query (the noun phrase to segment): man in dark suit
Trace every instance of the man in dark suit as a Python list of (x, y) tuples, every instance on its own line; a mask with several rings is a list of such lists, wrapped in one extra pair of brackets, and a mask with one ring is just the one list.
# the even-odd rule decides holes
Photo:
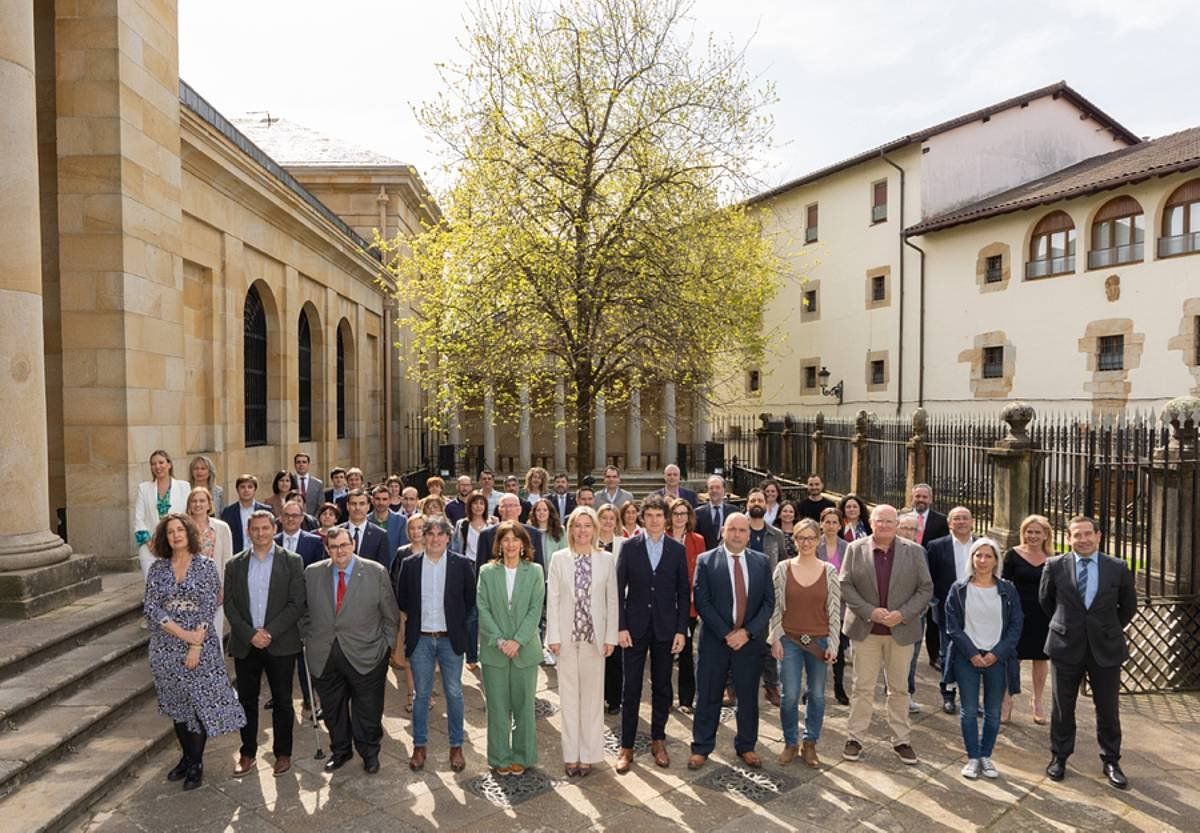
[[(924, 482), (913, 486), (911, 501), (912, 512), (917, 515), (917, 528), (912, 540), (927, 548), (932, 542), (950, 534), (947, 517), (932, 509), (932, 487)], [(926, 649), (930, 665), (940, 669), (940, 632), (933, 618), (932, 610), (926, 614), (925, 639)]]
[(473, 488), (472, 479), (467, 475), (460, 475), (455, 482), (457, 495), (445, 505), (445, 515), (453, 526), (466, 515), (466, 502)]
[(387, 548), (389, 555), (389, 568), (392, 559), (396, 558), (396, 553), (399, 548), (409, 543), (407, 532), (407, 517), (403, 513), (390, 510), (390, 493), (386, 485), (380, 484), (371, 489), (371, 497), (372, 513), (367, 517), (368, 522), (383, 529), (387, 535)]
[(747, 515), (733, 512), (725, 519), (721, 545), (700, 555), (696, 566), (694, 584), (694, 603), (701, 620), (699, 659), (697, 667), (697, 699), (688, 769), (700, 769), (714, 748), (723, 692), (731, 669), (737, 698), (735, 751), (744, 764), (753, 768), (761, 768), (761, 760), (754, 750), (758, 733), (758, 685), (761, 677), (768, 625), (774, 606), (774, 587), (766, 556), (748, 549), (750, 531)]
[(1080, 685), (1086, 673), (1091, 687), (1096, 716), (1097, 738), (1104, 773), (1111, 785), (1124, 790), (1129, 784), (1119, 765), (1121, 740), (1118, 698), (1122, 663), (1129, 657), (1124, 631), (1136, 612), (1137, 600), (1132, 574), (1124, 562), (1099, 552), (1101, 534), (1094, 519), (1077, 515), (1068, 525), (1071, 552), (1048, 559), (1044, 567), (1039, 592), (1040, 605), (1051, 619), (1044, 649), (1051, 660), (1052, 709), (1050, 735), (1052, 758), (1045, 771), (1052, 780), (1061, 781), (1065, 776), (1066, 760), (1074, 751), (1076, 728), (1076, 704)]
[[(476, 571), (493, 558), (492, 550), (498, 524), (494, 524), (480, 531), (477, 546)], [(501, 522), (508, 520), (519, 523), (522, 503), (517, 495), (507, 492), (501, 494), (497, 508), (497, 514)], [(534, 549), (534, 561), (545, 568), (542, 536), (540, 531), (527, 524), (522, 524), (530, 536)]]
[(664, 469), (664, 486), (651, 494), (665, 496), (668, 500), (683, 499), (689, 502), (694, 509), (698, 504), (698, 495), (693, 491), (680, 485), (681, 475), (679, 467), (674, 464), (669, 464)]
[(265, 510), (270, 511), (270, 507), (264, 503), (257, 501), (255, 497), (258, 487), (258, 480), (253, 474), (242, 474), (237, 479), (235, 485), (239, 500), (223, 508), (220, 518), (230, 527), (233, 552), (238, 553), (246, 548), (246, 532), (249, 519), (254, 511)]
[[(930, 575), (933, 582), (933, 597), (929, 612), (939, 631), (939, 647), (937, 667), (942, 669), (950, 640), (943, 613), (946, 599), (953, 584), (966, 579), (971, 575), (970, 548), (975, 539), (973, 532), (973, 519), (969, 509), (963, 506), (956, 506), (948, 513), (948, 523), (952, 534), (930, 541), (926, 547), (926, 557)], [(957, 714), (955, 687), (952, 682), (948, 684), (943, 677), (938, 680), (943, 703), (943, 711), (948, 714)]]
[(349, 520), (348, 497), (350, 492), (357, 490), (365, 490), (365, 478), (361, 469), (354, 467), (347, 469), (345, 478), (346, 490), (340, 497), (336, 497), (333, 502), (338, 506), (342, 524)]
[[(292, 751), (294, 713), (291, 684), (296, 657), (302, 649), (298, 623), (306, 607), (303, 564), (299, 556), (274, 544), (275, 518), (269, 510), (257, 510), (250, 517), (249, 528), (250, 546), (230, 560), (225, 571), (223, 610), (230, 625), (229, 653), (234, 659), (238, 696), (246, 715), (246, 722), (241, 731), (241, 750), (233, 774), (241, 777), (256, 767), (259, 698), (262, 675), (266, 673), (271, 693), (273, 733), (274, 773), (278, 777), (289, 770)], [(299, 506), (291, 503), (287, 508), (298, 512)]]
[(389, 568), (395, 556), (395, 551), (388, 552), (388, 533), (368, 520), (369, 506), (369, 498), (363, 489), (354, 489), (347, 493), (346, 508), (350, 519), (340, 525), (349, 531), (356, 555), (361, 558), (374, 561), (384, 566), (385, 570)]
[(665, 729), (673, 696), (671, 680), (673, 657), (682, 651), (686, 638), (690, 601), (686, 552), (683, 545), (665, 534), (667, 502), (661, 495), (650, 495), (642, 507), (643, 534), (626, 541), (620, 550), (617, 565), (617, 579), (619, 606), (619, 644), (623, 649), (623, 680), (621, 736), (616, 771), (622, 775), (631, 768), (646, 657), (650, 655), (652, 692), (651, 751), (657, 766), (667, 767), (670, 763), (665, 744)]
[(725, 482), (722, 476), (713, 474), (707, 479), (708, 501), (696, 507), (696, 531), (704, 537), (706, 548), (711, 549), (716, 547), (720, 539), (725, 518), (737, 511), (736, 507), (725, 501)]
[(306, 513), (315, 516), (321, 504), (323, 495), (323, 481), (309, 473), (311, 460), (307, 453), (301, 452), (295, 454), (293, 460), (295, 472), (293, 478), (296, 489), (303, 499)]
[(561, 522), (565, 525), (566, 519), (576, 507), (576, 497), (569, 490), (569, 483), (568, 476), (564, 473), (557, 473), (553, 480), (553, 492), (546, 497), (558, 512)]
[(306, 644), (314, 685), (320, 698), (332, 753), (324, 768), (327, 773), (337, 770), (352, 758), (352, 743), (363, 759), (364, 770), (369, 774), (378, 773), (380, 743), (383, 735), (382, 718), (390, 645), (396, 638), (400, 614), (387, 572), (381, 565), (355, 557), (352, 541), (345, 527), (333, 527), (326, 533), (326, 548), (329, 558), (317, 562), (305, 570), (307, 612), (301, 628)]
[(435, 664), (440, 670), (448, 717), (449, 761), (453, 772), (460, 772), (466, 766), (462, 750), (464, 709), (461, 682), (464, 656), (468, 642), (467, 613), (475, 607), (476, 574), (469, 559), (447, 550), (452, 529), (444, 517), (434, 516), (427, 519), (423, 530), (425, 551), (403, 560), (397, 591), (399, 607), (406, 615), (404, 652), (412, 671), (415, 690), (412, 713), (413, 749), (409, 764), (413, 771), (420, 771), (425, 765), (428, 734), (429, 699), (433, 687)]
[[(326, 557), (323, 540), (317, 535), (304, 530), (302, 526), (305, 516), (301, 502), (297, 500), (285, 504), (280, 520), (282, 531), (275, 535), (275, 544), (287, 551), (299, 555), (305, 568)], [(302, 652), (297, 658), (297, 674), (302, 694), (302, 708), (305, 713), (310, 712), (312, 700), (304, 658)], [(273, 700), (268, 704), (273, 708)]]
[(339, 506), (339, 499), (344, 497), (348, 490), (346, 484), (346, 470), (341, 467), (334, 467), (329, 473), (331, 488), (325, 491), (323, 497), (324, 502), (332, 503)]

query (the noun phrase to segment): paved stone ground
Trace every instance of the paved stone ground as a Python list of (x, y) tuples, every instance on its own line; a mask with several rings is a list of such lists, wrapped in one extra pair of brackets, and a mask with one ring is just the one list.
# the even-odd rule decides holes
[[(996, 781), (965, 781), (958, 773), (964, 760), (957, 720), (933, 709), (938, 698), (932, 671), (922, 663), (917, 695), (926, 710), (915, 718), (913, 744), (922, 759), (918, 767), (903, 766), (888, 746), (879, 709), (863, 759), (855, 764), (840, 760), (847, 710), (830, 700), (819, 750), (824, 764), (819, 770), (773, 763), (782, 745), (777, 714), (764, 707), (759, 749), (767, 764), (760, 774), (749, 776), (732, 767), (733, 721), (721, 727), (716, 753), (699, 773), (685, 769), (691, 720), (674, 712), (668, 727), (671, 768), (659, 769), (643, 753), (630, 774), (617, 776), (609, 763), (587, 778), (566, 780), (561, 769), (557, 714), (539, 718), (540, 766), (504, 795), (486, 769), (486, 725), (479, 679), (466, 672), (467, 770), (456, 776), (447, 766), (444, 711), (437, 707), (426, 771), (415, 775), (406, 766), (411, 740), (401, 692), (389, 682), (381, 772), (368, 777), (357, 758), (330, 777), (322, 773), (311, 728), (297, 727), (293, 770), (277, 780), (270, 773), (269, 738), (261, 745), (259, 772), (239, 780), (230, 775), (238, 744), (237, 734), (211, 740), (206, 757), (204, 787), (187, 794), (163, 777), (179, 755), (172, 745), (76, 826), (76, 833), (195, 833), (226, 830), (241, 833), (371, 833), (387, 831), (541, 831), (617, 830), (643, 833), (662, 830), (769, 831), (1145, 831), (1200, 830), (1200, 694), (1123, 696), (1124, 768), (1132, 784), (1127, 793), (1112, 789), (1101, 778), (1088, 699), (1081, 700), (1079, 747), (1063, 783), (1051, 783), (1042, 772), (1048, 758), (1047, 727), (1032, 724), (1027, 697), (1019, 697), (1012, 724), (1004, 727), (994, 757), (1002, 777)], [(542, 710), (557, 709), (553, 669), (540, 670)]]

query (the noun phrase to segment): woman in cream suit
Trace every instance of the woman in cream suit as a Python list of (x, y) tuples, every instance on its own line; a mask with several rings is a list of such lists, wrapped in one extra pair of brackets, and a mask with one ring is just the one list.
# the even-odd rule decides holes
[[(233, 556), (231, 530), (225, 522), (215, 517), (216, 509), (212, 495), (206, 487), (198, 486), (191, 490), (187, 503), (187, 513), (196, 526), (201, 542), (200, 554), (214, 561), (222, 588), (226, 564)], [(224, 636), (223, 589), (218, 598), (218, 605), (214, 618), (215, 632), (220, 640)]]
[(546, 637), (549, 650), (558, 656), (558, 687), (562, 728), (563, 759), (568, 777), (589, 775), (593, 764), (604, 759), (603, 733), (604, 729), (602, 691), (605, 658), (612, 654), (617, 642), (618, 622), (618, 604), (615, 556), (601, 549), (597, 540), (598, 521), (591, 507), (576, 507), (567, 521), (568, 548), (553, 553), (549, 569)]
[(137, 497), (134, 504), (134, 522), (135, 540), (139, 547), (138, 556), (144, 578), (155, 559), (148, 546), (160, 518), (172, 513), (186, 514), (187, 502), (191, 487), (187, 481), (174, 479), (173, 461), (166, 451), (160, 449), (152, 452), (149, 460), (151, 479), (139, 484)]

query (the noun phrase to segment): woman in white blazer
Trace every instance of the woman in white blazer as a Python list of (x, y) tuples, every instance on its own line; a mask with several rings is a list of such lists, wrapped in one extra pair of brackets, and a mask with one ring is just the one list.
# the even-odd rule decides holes
[[(604, 504), (596, 509), (598, 528), (598, 544), (599, 548), (611, 553), (615, 564), (619, 560), (621, 547), (626, 539), (620, 535), (620, 514), (616, 505)], [(623, 689), (623, 661), (622, 650), (619, 646), (605, 659), (604, 682), (604, 694), (605, 710), (607, 714), (618, 714), (621, 709)], [(621, 506), (622, 512), (632, 501)]]
[(172, 513), (186, 513), (188, 496), (191, 488), (188, 482), (174, 478), (173, 463), (168, 453), (161, 449), (153, 451), (149, 460), (151, 479), (139, 484), (137, 497), (134, 503), (134, 529), (141, 569), (145, 578), (154, 558), (148, 546), (160, 518)]
[(191, 490), (187, 503), (187, 514), (196, 525), (201, 543), (200, 554), (214, 561), (222, 589), (218, 597), (218, 604), (215, 616), (215, 631), (219, 638), (224, 636), (223, 598), (223, 584), (226, 565), (233, 556), (231, 529), (225, 522), (215, 517), (216, 509), (214, 500), (208, 489), (199, 485)]
[(600, 547), (597, 539), (598, 521), (591, 507), (576, 507), (567, 521), (568, 548), (554, 552), (550, 562), (547, 603), (547, 646), (558, 658), (557, 665), (563, 756), (567, 777), (587, 776), (604, 755), (604, 721), (602, 691), (605, 658), (616, 648), (618, 628), (618, 604), (615, 557)]

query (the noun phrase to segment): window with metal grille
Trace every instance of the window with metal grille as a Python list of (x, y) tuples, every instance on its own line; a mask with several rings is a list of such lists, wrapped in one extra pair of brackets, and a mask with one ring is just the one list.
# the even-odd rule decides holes
[(818, 294), (816, 290), (807, 290), (804, 294), (804, 312), (811, 313), (817, 312), (817, 296)]
[(872, 301), (884, 301), (886, 298), (886, 280), (885, 276), (880, 275), (871, 277), (871, 293)]
[(982, 351), (982, 377), (986, 379), (1003, 378), (1004, 350), (1003, 346), (993, 346), (991, 347), (984, 347)]
[(885, 384), (885, 363), (883, 359), (871, 360), (870, 367), (871, 385), (880, 385)]
[(805, 243), (811, 243), (817, 241), (818, 237), (819, 215), (819, 208), (817, 202), (806, 206)]
[(887, 196), (888, 184), (886, 179), (885, 179), (872, 184), (872, 203), (871, 222), (876, 223), (886, 221), (887, 217)]
[(243, 372), (244, 440), (246, 447), (265, 445), (267, 440), (268, 383), (267, 372), (268, 338), (265, 310), (257, 289), (252, 286), (248, 292), (244, 304), (243, 323), (244, 327), (243, 344), (244, 351)]
[(756, 369), (752, 369), (747, 371), (747, 389), (749, 393), (758, 393), (761, 389), (761, 378), (760, 371)]
[(299, 439), (302, 442), (312, 441), (312, 352), (310, 324), (306, 313), (300, 312), (298, 324), (298, 405)]
[(990, 255), (986, 259), (985, 283), (998, 283), (1002, 281), (1003, 271), (1003, 255)]
[(818, 372), (817, 367), (814, 365), (804, 366), (804, 389), (817, 389)]
[(1101, 336), (1098, 340), (1097, 365), (1098, 370), (1103, 371), (1123, 370), (1124, 346), (1124, 335), (1111, 335), (1109, 336)]
[(336, 336), (336, 404), (337, 438), (343, 440), (346, 436), (346, 393), (345, 378), (346, 374), (345, 345), (343, 330), (339, 326)]

